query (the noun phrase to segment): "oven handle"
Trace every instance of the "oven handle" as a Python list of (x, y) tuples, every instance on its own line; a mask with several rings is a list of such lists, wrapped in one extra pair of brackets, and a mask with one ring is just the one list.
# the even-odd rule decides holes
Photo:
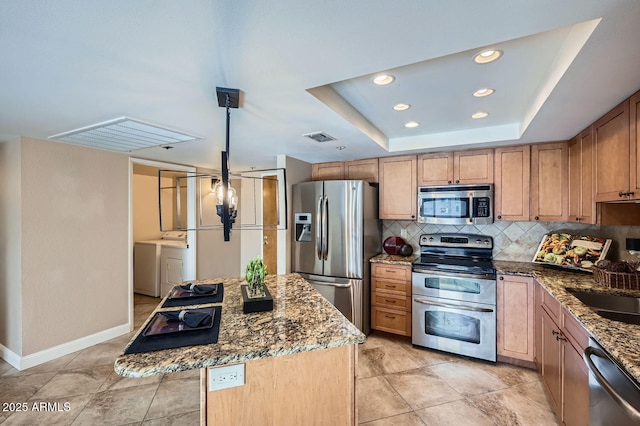
[(457, 309), (469, 311), (490, 313), (495, 311), (493, 309), (485, 308), (481, 308), (462, 305), (457, 305), (438, 302), (434, 302), (430, 301), (424, 299), (414, 298), (414, 301), (421, 304), (435, 306), (453, 309)]
[(412, 271), (418, 273), (427, 274), (434, 277), (441, 276), (453, 277), (468, 278), (487, 280), (495, 280), (496, 276), (489, 274), (473, 274), (461, 272), (455, 272), (437, 271), (437, 272), (430, 270), (416, 268), (414, 267)]
[(584, 349), (583, 358), (585, 361), (589, 370), (593, 375), (599, 384), (610, 396), (626, 413), (630, 418), (635, 420), (636, 422), (640, 420), (640, 413), (619, 394), (598, 369), (591, 358), (592, 355), (603, 359), (614, 364), (603, 350), (590, 346)]

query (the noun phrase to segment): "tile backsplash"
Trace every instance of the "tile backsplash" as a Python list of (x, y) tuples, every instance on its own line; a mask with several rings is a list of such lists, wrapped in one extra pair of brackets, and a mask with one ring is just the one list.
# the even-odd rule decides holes
[[(566, 232), (576, 235), (589, 235), (612, 239), (612, 243), (607, 258), (614, 260), (620, 260), (639, 261), (639, 257), (629, 254), (625, 249), (625, 239), (629, 237), (640, 238), (640, 226), (604, 226), (554, 222), (520, 222), (498, 221), (488, 225), (464, 226), (422, 224), (412, 221), (382, 220), (383, 240), (390, 236), (400, 236), (409, 244), (413, 246), (415, 252), (419, 252), (419, 238), (422, 233), (463, 233), (488, 235), (494, 238), (493, 258), (499, 260), (530, 262), (543, 236), (551, 232)], [(403, 236), (403, 229), (406, 229), (406, 237)]]

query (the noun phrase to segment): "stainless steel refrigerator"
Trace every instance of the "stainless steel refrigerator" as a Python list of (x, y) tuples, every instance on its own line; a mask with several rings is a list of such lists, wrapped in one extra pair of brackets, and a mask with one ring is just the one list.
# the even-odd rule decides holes
[(362, 180), (340, 180), (307, 182), (293, 185), (292, 202), (294, 218), (294, 228), (292, 248), (292, 270), (299, 273), (319, 292), (332, 303), (355, 325), (367, 335), (370, 331), (370, 270), (369, 259), (380, 252), (381, 242), (381, 226), (378, 217), (378, 188)]

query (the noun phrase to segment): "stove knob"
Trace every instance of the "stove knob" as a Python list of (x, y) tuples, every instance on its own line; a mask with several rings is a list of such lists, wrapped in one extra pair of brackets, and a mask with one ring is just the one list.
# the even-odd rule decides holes
[(433, 237), (429, 237), (428, 241), (429, 239), (429, 242), (433, 242), (434, 240), (434, 238)]
[(487, 245), (491, 244), (490, 243), (490, 241), (488, 240), (484, 240), (484, 244)]
[(481, 244), (482, 242), (482, 240), (478, 239), (476, 240), (476, 244)]

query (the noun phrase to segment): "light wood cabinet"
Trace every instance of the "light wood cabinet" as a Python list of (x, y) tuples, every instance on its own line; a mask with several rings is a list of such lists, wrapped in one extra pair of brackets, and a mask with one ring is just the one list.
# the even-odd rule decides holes
[(631, 161), (630, 170), (630, 192), (634, 192), (629, 197), (633, 199), (640, 199), (640, 91), (630, 97), (630, 157)]
[(385, 157), (379, 159), (379, 219), (385, 219), (408, 220), (415, 220), (417, 212), (417, 156), (410, 156)]
[(431, 185), (464, 184), (482, 184), (493, 183), (494, 179), (494, 149), (431, 153), (421, 155), (419, 159), (419, 168), (418, 185), (422, 186)]
[(342, 162), (335, 162), (317, 163), (312, 165), (312, 180), (340, 180), (344, 179), (355, 180), (362, 180), (373, 183), (378, 183), (378, 157), (371, 159), (357, 160)]
[(534, 361), (534, 279), (529, 277), (506, 275), (499, 275), (497, 282), (497, 355), (530, 362)]
[(530, 216), (533, 220), (547, 222), (566, 222), (568, 218), (568, 145), (565, 141), (560, 143), (538, 144), (532, 145), (531, 150), (531, 209)]
[(630, 165), (631, 151), (630, 146), (629, 99), (615, 108), (596, 121), (592, 126), (595, 151), (595, 202), (614, 201), (620, 201), (629, 198), (625, 195), (630, 191)]
[(495, 218), (499, 220), (520, 221), (528, 221), (530, 210), (530, 177), (531, 149), (529, 145), (495, 148), (495, 183), (494, 192)]
[(589, 394), (588, 371), (582, 359), (582, 354), (588, 343), (588, 333), (568, 311), (564, 308), (538, 284), (536, 284), (535, 297), (537, 303), (535, 332), (536, 346), (535, 351), (536, 365), (542, 377), (542, 381), (550, 402), (559, 419), (567, 426), (579, 426), (589, 424), (588, 416), (589, 410)]
[(569, 141), (569, 168), (568, 172), (569, 186), (569, 196), (568, 219), (570, 221), (591, 224), (596, 224), (596, 204), (593, 198), (593, 139), (590, 127)]
[(411, 265), (395, 265), (380, 263), (371, 263), (371, 304), (371, 321), (373, 329), (406, 336), (411, 336)]
[(344, 162), (327, 162), (325, 163), (317, 163), (312, 165), (312, 180), (316, 181), (319, 180), (340, 180), (344, 179)]
[(345, 171), (344, 169), (345, 179), (356, 180), (363, 180), (372, 183), (378, 183), (378, 158), (372, 158), (374, 159), (357, 160), (345, 162)]

